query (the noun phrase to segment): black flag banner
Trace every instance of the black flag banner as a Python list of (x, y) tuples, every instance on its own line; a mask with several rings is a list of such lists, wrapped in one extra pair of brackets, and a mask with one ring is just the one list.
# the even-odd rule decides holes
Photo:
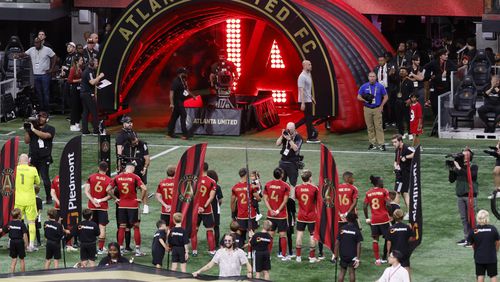
[(414, 241), (410, 242), (410, 248), (412, 251), (421, 244), (422, 238), (422, 227), (423, 222), (422, 213), (422, 198), (421, 175), (420, 165), (421, 161), (421, 151), (420, 146), (417, 146), (414, 153), (411, 164), (409, 195), (410, 195), (409, 222), (414, 231), (416, 236)]
[[(203, 167), (207, 144), (208, 143), (201, 143), (188, 148), (184, 153), (178, 163), (176, 170), (174, 182), (174, 189), (172, 199), (171, 214), (178, 212), (183, 214), (182, 227), (187, 231), (189, 239), (196, 231), (196, 227), (198, 218), (198, 201), (194, 198), (197, 194), (198, 180), (201, 175)], [(174, 226), (173, 217), (172, 215), (170, 218), (170, 226)]]
[(62, 219), (62, 222), (65, 227), (74, 226), (81, 220), (82, 202), (81, 175), (81, 161), (82, 157), (81, 144), (81, 136), (76, 136), (69, 141), (66, 145), (61, 156), (59, 169), (60, 185), (60, 215)]
[(321, 242), (331, 250), (333, 249), (338, 230), (338, 224), (339, 216), (337, 211), (336, 213), (336, 208), (338, 205), (338, 199), (336, 191), (338, 184), (338, 175), (335, 161), (331, 153), (326, 146), (322, 144), (321, 147), (321, 156), (319, 182), (320, 192), (317, 204), (318, 217), (315, 226), (314, 236), (315, 240)]
[(14, 204), (15, 180), (15, 172), (17, 164), (18, 157), (18, 153), (19, 137), (15, 137), (10, 139), (4, 144), (0, 153), (0, 192), (2, 199), (0, 202), (0, 209), (1, 213), (0, 220), (0, 229), (7, 225), (11, 218), (10, 213), (13, 208)]

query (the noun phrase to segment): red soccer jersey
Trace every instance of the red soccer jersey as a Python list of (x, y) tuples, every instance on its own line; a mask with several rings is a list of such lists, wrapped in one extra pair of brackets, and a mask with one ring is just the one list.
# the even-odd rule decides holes
[[(268, 195), (268, 202), (272, 210), (276, 210), (280, 207), (283, 202), (285, 197), (290, 195), (290, 186), (282, 180), (272, 180), (266, 183), (264, 191), (264, 195)], [(271, 215), (271, 211), (268, 211), (267, 218), (283, 219), (287, 219), (287, 209), (286, 202), (282, 210), (280, 210), (279, 214), (274, 216)]]
[(143, 183), (139, 176), (133, 173), (127, 173), (125, 172), (118, 175), (112, 180), (110, 185), (113, 187), (117, 187), (119, 194), (119, 208), (138, 208), (137, 192), (136, 189), (144, 184)]
[(207, 176), (203, 176), (199, 178), (198, 199), (199, 207), (204, 208), (204, 211), (199, 213), (200, 214), (212, 214), (212, 206), (210, 202), (206, 208), (204, 207), (206, 203), (210, 197), (210, 193), (213, 191), (216, 191), (216, 181), (211, 178)]
[(422, 119), (422, 109), (420, 103), (416, 102), (418, 103), (412, 104), (410, 106), (410, 133), (412, 134), (419, 135), (423, 133), (422, 127), (419, 131), (418, 127), (419, 123)]
[(337, 193), (339, 198), (339, 202), (338, 213), (343, 214), (347, 212), (352, 204), (358, 197), (358, 190), (356, 186), (347, 183), (343, 183), (338, 186)]
[(384, 224), (390, 222), (389, 213), (386, 206), (385, 201), (388, 200), (390, 201), (389, 194), (388, 190), (384, 188), (374, 187), (366, 191), (366, 196), (364, 202), (365, 204), (369, 204), (371, 209), (371, 224), (373, 225)]
[[(248, 207), (249, 203), (247, 193), (247, 182), (239, 182), (232, 187), (232, 195), (236, 196), (237, 202), (237, 219), (248, 219)], [(254, 193), (258, 193), (258, 186), (251, 186), (250, 197), (252, 198)], [(250, 201), (251, 211), (251, 218), (256, 218), (256, 213), (255, 208)]]
[[(101, 199), (107, 196), (107, 192), (106, 189), (110, 182), (111, 182), (111, 178), (105, 174), (95, 173), (90, 175), (86, 183), (90, 185), (90, 194), (93, 198), (97, 199)], [(101, 207), (96, 207), (89, 199), (88, 204), (88, 208), (92, 210), (108, 210), (108, 202), (106, 201), (99, 203)]]
[[(169, 177), (164, 179), (158, 185), (156, 193), (162, 194), (161, 195), (162, 200), (166, 203), (166, 204), (171, 206), (174, 186), (174, 179), (173, 177)], [(167, 212), (164, 206), (162, 206), (161, 213), (170, 215), (170, 211)]]
[[(59, 201), (60, 199), (60, 186), (59, 175), (57, 175), (52, 181), (51, 185), (51, 189), (55, 190), (55, 193)], [(60, 206), (59, 206), (56, 201), (54, 204), (54, 208), (56, 209), (60, 209)]]
[(317, 213), (317, 207), (316, 203), (319, 191), (318, 187), (312, 184), (308, 183), (304, 183), (295, 187), (295, 197), (299, 204), (299, 210), (297, 220), (301, 222), (311, 223), (316, 221)]

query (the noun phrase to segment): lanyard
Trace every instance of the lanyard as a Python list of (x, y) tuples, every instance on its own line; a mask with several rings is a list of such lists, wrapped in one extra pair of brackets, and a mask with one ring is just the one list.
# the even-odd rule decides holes
[[(377, 91), (377, 87), (378, 86), (374, 85), (374, 94), (372, 95), (376, 96)], [(370, 94), (372, 94), (371, 85), (368, 86)]]

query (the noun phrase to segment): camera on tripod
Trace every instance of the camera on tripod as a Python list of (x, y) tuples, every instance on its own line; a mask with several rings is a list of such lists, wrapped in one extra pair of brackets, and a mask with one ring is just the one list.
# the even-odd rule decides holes
[[(448, 154), (444, 157), (449, 159), (447, 160), (445, 162), (446, 166), (451, 170), (455, 167), (454, 161), (456, 161), (461, 167), (464, 165), (465, 161), (465, 157), (463, 153), (461, 151), (460, 153), (456, 153)], [(452, 160), (450, 160), (451, 157)]]

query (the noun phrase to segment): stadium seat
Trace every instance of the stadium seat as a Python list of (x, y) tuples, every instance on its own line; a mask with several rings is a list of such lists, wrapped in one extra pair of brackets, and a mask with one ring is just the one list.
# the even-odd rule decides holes
[(468, 75), (464, 79), (453, 98), (453, 107), (449, 113), (452, 118), (452, 125), (454, 129), (458, 129), (458, 122), (471, 122), (471, 129), (475, 128), (474, 127), (474, 118), (476, 111), (476, 106), (477, 90), (474, 84), (472, 77)]
[(490, 87), (491, 79), (491, 73), (490, 71), (491, 67), (491, 63), (487, 56), (486, 52), (483, 50), (478, 50), (477, 55), (471, 60), (470, 65), (469, 74), (472, 75), (473, 80), (477, 90), (477, 93), (481, 95), (485, 92), (484, 91)]

